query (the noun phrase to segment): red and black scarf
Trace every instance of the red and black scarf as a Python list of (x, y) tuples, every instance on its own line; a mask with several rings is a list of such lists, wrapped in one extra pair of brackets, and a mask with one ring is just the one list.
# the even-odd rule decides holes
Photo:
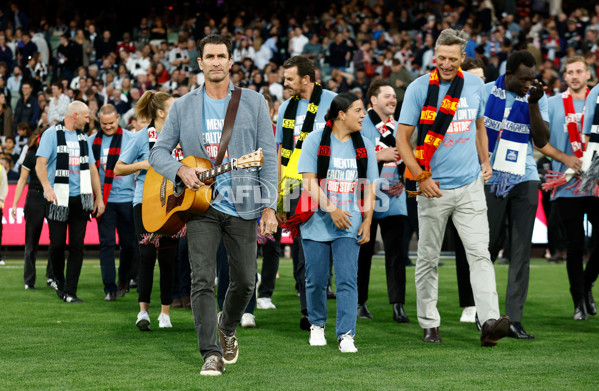
[[(103, 201), (106, 206), (109, 197), (114, 177), (114, 168), (120, 156), (123, 130), (119, 127), (118, 127), (115, 133), (112, 137), (108, 153), (106, 166), (105, 169), (105, 174), (103, 190)], [(100, 164), (103, 133), (103, 131), (98, 131), (92, 145), (92, 150), (98, 170), (100, 170)]]
[(437, 111), (437, 105), (440, 87), (438, 69), (435, 68), (431, 73), (429, 83), (427, 95), (418, 126), (418, 133), (416, 153), (416, 160), (423, 170), (430, 171), (430, 163), (433, 155), (444, 137), (455, 114), (464, 84), (464, 76), (460, 67), (458, 71), (441, 103), (440, 107)]
[[(393, 133), (396, 129), (395, 122), (391, 117), (385, 122), (383, 122), (378, 114), (375, 110), (371, 108), (367, 112), (371, 121), (375, 126), (377, 130), (381, 135), (379, 142), (388, 147), (396, 148), (396, 139)], [(400, 179), (403, 181), (403, 174), (405, 169), (405, 165), (400, 155), (396, 162)], [(385, 162), (382, 161), (378, 163), (379, 176), (380, 175)]]
[[(300, 234), (300, 225), (309, 220), (318, 207), (318, 202), (310, 197), (308, 191), (303, 190), (296, 208), (294, 215), (282, 223), (282, 228), (289, 233), (293, 239)], [(324, 129), (318, 151), (317, 162), (317, 177), (320, 188), (326, 188), (327, 172), (328, 172), (331, 155), (331, 138), (333, 122), (328, 120)], [(355, 151), (358, 175), (358, 179), (367, 178), (368, 154), (360, 132), (355, 132), (350, 134)], [(363, 202), (363, 197), (361, 197), (361, 202)]]

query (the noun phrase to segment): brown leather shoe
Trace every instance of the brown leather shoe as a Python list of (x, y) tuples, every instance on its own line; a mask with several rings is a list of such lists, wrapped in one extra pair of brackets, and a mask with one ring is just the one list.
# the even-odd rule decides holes
[(186, 297), (182, 297), (181, 299), (183, 307), (183, 308), (187, 309), (191, 309), (191, 305), (190, 296), (184, 296)]
[(494, 319), (489, 319), (484, 323), (482, 327), (481, 338), (481, 346), (486, 347), (492, 347), (496, 345), (498, 340), (506, 336), (507, 336), (510, 326), (510, 322), (509, 317), (503, 316), (496, 320)]
[(183, 307), (182, 300), (181, 298), (175, 298), (171, 304), (171, 308), (181, 308)]
[(424, 329), (424, 335), (423, 340), (424, 342), (441, 343), (442, 341), (439, 334), (439, 329), (440, 328), (437, 327), (433, 328), (428, 328)]

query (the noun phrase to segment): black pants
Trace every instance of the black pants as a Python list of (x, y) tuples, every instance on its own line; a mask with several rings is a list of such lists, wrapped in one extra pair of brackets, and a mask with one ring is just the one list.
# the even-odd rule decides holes
[(260, 297), (271, 298), (274, 291), (276, 280), (276, 275), (279, 267), (280, 249), (281, 236), (282, 232), (280, 226), (277, 231), (273, 236), (276, 240), (274, 241), (267, 240), (263, 247), (263, 262), (261, 272), (261, 282), (258, 293)]
[(538, 203), (538, 193), (539, 181), (526, 181), (517, 185), (504, 197), (498, 197), (490, 191), (491, 186), (485, 185), (485, 191), (488, 209), (488, 216), (490, 236), (489, 249), (491, 260), (494, 261), (503, 245), (503, 233), (505, 229), (505, 221), (507, 220), (509, 228), (510, 255), (505, 305), (507, 314), (512, 322), (520, 322), (523, 314), (523, 307), (527, 297), (529, 281), (530, 252), (532, 235)]
[[(599, 199), (592, 197), (575, 198), (558, 198), (556, 202), (560, 212), (566, 234), (567, 256), (567, 269), (570, 286), (570, 291), (575, 304), (583, 299), (584, 293), (591, 288), (599, 273), (599, 246), (596, 244), (599, 239)], [(583, 223), (585, 212), (593, 228), (593, 248), (585, 270), (582, 261), (584, 250), (584, 242), (585, 236)]]
[(451, 219), (448, 219), (448, 223), (446, 232), (451, 232), (453, 236), (455, 250), (456, 270), (458, 287), (459, 301), (460, 307), (464, 307), (475, 306), (470, 278), (470, 273), (469, 266), (463, 244), (455, 227)]
[[(48, 222), (50, 240), (49, 253), (49, 260), (52, 264), (53, 273), (57, 283), (58, 289), (71, 296), (76, 296), (78, 281), (81, 272), (83, 257), (84, 240), (89, 216), (89, 212), (83, 210), (80, 197), (69, 197), (69, 206), (68, 218), (66, 222), (62, 222), (50, 220)], [(69, 252), (65, 278), (65, 253), (67, 237), (67, 227), (68, 229)], [(51, 203), (46, 203), (46, 214)]]
[(177, 262), (174, 279), (173, 295), (173, 299), (185, 297), (189, 297), (191, 293), (191, 272), (189, 258), (188, 245), (187, 236), (178, 239)]
[[(170, 305), (172, 302), (173, 282), (175, 270), (177, 251), (177, 239), (173, 239), (169, 237), (161, 237), (159, 241), (159, 248), (157, 249), (153, 244), (143, 245), (139, 244), (140, 262), (138, 280), (138, 302), (150, 303), (156, 259), (157, 257), (160, 269), (160, 293), (162, 305)], [(142, 240), (142, 235), (147, 233), (143, 227), (142, 216), (142, 204), (134, 205), (134, 219), (138, 241)]]
[[(30, 286), (35, 286), (36, 280), (36, 270), (35, 266), (37, 257), (37, 252), (40, 238), (46, 213), (46, 202), (43, 196), (43, 192), (30, 188), (27, 193), (24, 209), (25, 227), (25, 240), (24, 263), (24, 283)], [(54, 279), (51, 262), (47, 261), (46, 279)]]
[(385, 254), (385, 262), (388, 296), (390, 304), (400, 303), (405, 304), (405, 281), (406, 279), (404, 253), (402, 237), (406, 216), (397, 215), (378, 219), (373, 219), (371, 226), (370, 239), (368, 243), (361, 245), (358, 260), (358, 304), (364, 304), (367, 300), (371, 265), (373, 256), (376, 238), (377, 228), (380, 224)]
[[(306, 282), (305, 271), (305, 259), (302, 244), (301, 235), (300, 233), (293, 241), (291, 248), (291, 253), (294, 270), (294, 276), (298, 289), (300, 301), (301, 312), (307, 316), (306, 292), (305, 289)], [(290, 210), (295, 212), (299, 199), (291, 199), (290, 204)]]
[[(406, 197), (406, 203), (408, 216), (404, 223), (404, 231), (402, 236), (404, 236), (398, 240), (403, 240), (404, 248), (404, 260), (405, 264), (410, 263), (409, 252), (410, 242), (413, 235), (415, 232), (418, 239), (419, 235), (419, 228), (418, 219), (417, 202), (415, 197)], [(415, 182), (410, 180), (406, 180), (406, 190), (416, 190)]]

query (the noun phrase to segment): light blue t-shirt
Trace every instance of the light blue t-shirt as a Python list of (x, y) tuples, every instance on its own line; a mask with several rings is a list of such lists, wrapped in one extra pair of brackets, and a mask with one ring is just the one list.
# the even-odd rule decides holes
[[(533, 149), (532, 138), (530, 137), (528, 143), (525, 174), (522, 182), (531, 181), (538, 181), (540, 180), (536, 163), (533, 156)], [(505, 121), (509, 115), (513, 104), (517, 95), (514, 93), (506, 90), (506, 102), (503, 121)], [(546, 94), (539, 101), (539, 108), (544, 121), (549, 122), (548, 107)], [(486, 92), (485, 99), (485, 106), (487, 101), (496, 82), (490, 82), (485, 85)], [(494, 171), (492, 178), (488, 181), (487, 185), (490, 185), (494, 183), (496, 176)], [(496, 156), (492, 155), (490, 161), (492, 167)]]
[(583, 135), (590, 135), (597, 104), (597, 100), (599, 95), (599, 84), (592, 88), (586, 100), (585, 109), (585, 119), (583, 125)]
[[(115, 203), (119, 203), (132, 202), (135, 191), (135, 180), (134, 175), (118, 176), (114, 175), (113, 181), (108, 200), (108, 202)], [(99, 171), (102, 193), (104, 192), (105, 170), (107, 162), (109, 149), (114, 136), (109, 136), (103, 135), (102, 140), (102, 144), (100, 154), (100, 166)], [(132, 142), (134, 134), (124, 128), (121, 141), (121, 151)], [(90, 165), (95, 164), (95, 158), (92, 147), (96, 136), (96, 134), (88, 138), (88, 144), (90, 159)]]
[[(133, 134), (133, 137), (120, 154), (119, 160), (126, 164), (130, 164), (148, 159), (150, 150), (149, 145), (150, 139), (155, 142), (157, 138), (157, 133), (154, 128), (150, 129), (146, 127), (141, 130)], [(134, 206), (142, 203), (143, 195), (143, 188), (147, 171), (148, 170), (139, 170), (139, 173), (135, 179), (135, 191), (133, 199), (133, 204)], [(134, 172), (130, 176), (134, 177)]]
[[(213, 165), (215, 164), (219, 148), (227, 107), (227, 99), (211, 99), (204, 90), (203, 118), (204, 122), (201, 137)], [(239, 217), (233, 202), (234, 198), (232, 193), (231, 180), (231, 173), (227, 172), (216, 177), (214, 187), (213, 198), (211, 202), (211, 206), (223, 213), (233, 216)], [(221, 164), (229, 163), (229, 156), (227, 150)]]
[[(362, 217), (358, 204), (357, 170), (355, 149), (351, 139), (341, 143), (334, 135), (331, 135), (331, 156), (327, 176), (326, 189), (323, 189), (328, 198), (339, 208), (348, 211), (353, 215), (350, 219), (352, 226), (347, 230), (338, 229), (334, 224), (328, 212), (323, 211), (319, 208), (308, 221), (301, 225), (301, 231), (302, 239), (306, 239), (323, 242), (331, 241), (343, 237), (357, 238), (357, 233), (362, 222)], [(298, 164), (298, 173), (317, 173), (317, 163), (318, 153), (323, 131), (311, 132), (304, 141)], [(378, 178), (378, 170), (376, 162), (376, 155), (372, 143), (363, 137), (368, 156), (367, 180), (370, 184)]]
[[(562, 94), (558, 94), (548, 99), (548, 108), (550, 123), (551, 136), (549, 141), (552, 146), (566, 154), (574, 156), (569, 138), (569, 134), (566, 125), (566, 117)], [(568, 183), (557, 188), (554, 196), (552, 191), (552, 200), (561, 197), (578, 197), (584, 195), (573, 195), (573, 189), (566, 189), (576, 181), (575, 177)], [(577, 123), (580, 124), (584, 108), (585, 100), (573, 100)], [(568, 167), (560, 161), (552, 159), (552, 170), (559, 172), (565, 172)], [(582, 142), (584, 142), (581, 135)]]
[[(453, 189), (470, 184), (477, 178), (481, 170), (476, 145), (476, 119), (483, 117), (484, 113), (484, 84), (481, 78), (464, 71), (464, 84), (456, 112), (444, 138), (432, 157), (430, 165), (433, 179), (439, 182), (441, 189)], [(406, 91), (399, 120), (400, 124), (417, 127), (420, 120), (421, 112), (427, 97), (430, 74), (420, 77), (410, 84)], [(446, 82), (440, 82), (440, 88), (437, 105), (437, 110), (452, 83)]]
[[(77, 132), (66, 130), (65, 137), (69, 152), (69, 197), (80, 196), (80, 149)], [(56, 170), (57, 146), (57, 131), (55, 126), (52, 126), (42, 134), (36, 156), (43, 157), (48, 159), (47, 165), (48, 179), (51, 185), (54, 185)], [(88, 154), (91, 155), (90, 150)]]
[[(389, 181), (398, 181), (400, 178), (396, 162), (385, 162), (379, 176), (380, 178), (377, 184), (377, 197), (375, 205), (374, 219), (380, 219), (390, 216), (407, 215), (406, 196), (405, 191), (398, 197), (390, 197), (387, 192), (381, 190), (389, 187)], [(361, 135), (365, 138), (372, 142), (375, 147), (375, 152), (388, 148), (384, 143), (380, 142), (381, 135), (368, 115), (363, 120)], [(393, 137), (397, 134), (394, 130)]]
[[(314, 131), (323, 130), (326, 122), (325, 120), (325, 116), (329, 109), (331, 102), (337, 94), (331, 91), (323, 89), (322, 91), (320, 103), (319, 103), (314, 122)], [(294, 141), (294, 147), (300, 134), (308, 108), (309, 100), (301, 99), (298, 103), (295, 120)], [(290, 98), (281, 104), (278, 113), (275, 138), (276, 143), (281, 144), (283, 141), (283, 131), (282, 127), (284, 114), (289, 103)]]

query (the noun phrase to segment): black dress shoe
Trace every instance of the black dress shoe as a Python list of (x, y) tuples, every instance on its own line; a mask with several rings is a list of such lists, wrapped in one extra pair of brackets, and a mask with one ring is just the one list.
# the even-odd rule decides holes
[(84, 301), (75, 295), (65, 294), (63, 301), (67, 303), (81, 303)]
[(574, 320), (588, 320), (588, 315), (585, 302), (584, 300), (580, 300), (575, 306), (575, 311), (573, 317)]
[(366, 305), (366, 303), (362, 304), (358, 304), (357, 311), (357, 317), (363, 319), (371, 319), (374, 317), (373, 316), (368, 309)]
[(303, 315), (300, 320), (300, 329), (308, 331), (310, 330), (311, 325), (307, 316), (305, 315)]
[(508, 335), (508, 331), (511, 327), (509, 319), (506, 315), (497, 319), (489, 319), (483, 324), (481, 334), (481, 346), (486, 347), (491, 347), (496, 345), (498, 340)]
[(428, 328), (424, 329), (424, 333), (423, 340), (424, 342), (437, 343), (441, 343), (442, 341), (439, 334), (439, 329), (440, 328), (437, 327), (433, 328)]
[(588, 315), (596, 316), (597, 312), (597, 308), (592, 293), (592, 289), (588, 289), (588, 290), (585, 295), (585, 302)]
[(509, 337), (517, 339), (534, 339), (534, 335), (530, 334), (527, 333), (523, 328), (521, 323), (519, 322), (512, 322), (510, 325), (508, 334), (506, 335)]
[(404, 308), (402, 303), (394, 303), (393, 306), (393, 320), (399, 323), (409, 323), (410, 320), (405, 312)]
[(105, 301), (116, 301), (116, 293), (114, 292), (108, 292), (105, 297), (104, 300)]

